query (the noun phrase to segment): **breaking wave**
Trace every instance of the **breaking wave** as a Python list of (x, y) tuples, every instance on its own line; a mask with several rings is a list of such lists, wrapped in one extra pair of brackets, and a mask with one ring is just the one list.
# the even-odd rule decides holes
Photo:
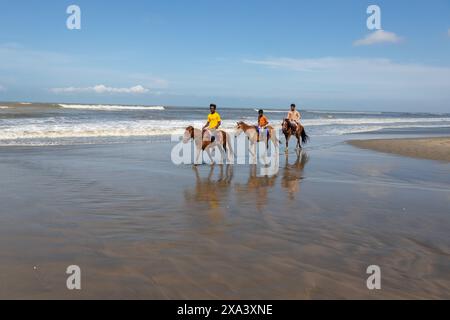
[(60, 107), (67, 109), (77, 109), (86, 110), (109, 111), (122, 111), (129, 110), (127, 111), (134, 110), (149, 110), (164, 111), (166, 107), (160, 106), (135, 106), (113, 105), (91, 105), (69, 104), (59, 104)]

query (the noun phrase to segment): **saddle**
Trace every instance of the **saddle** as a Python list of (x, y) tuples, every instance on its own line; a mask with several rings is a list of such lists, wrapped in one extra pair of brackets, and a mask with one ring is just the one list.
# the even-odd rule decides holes
[(290, 121), (288, 121), (288, 124), (291, 129), (294, 133), (297, 133), (301, 128), (301, 126), (295, 123), (293, 123)]
[[(255, 128), (257, 132), (257, 142), (259, 143), (261, 140), (261, 133), (259, 127), (260, 126), (255, 126)], [(264, 130), (266, 131), (267, 135), (267, 140), (270, 140), (270, 132), (269, 128), (265, 128)]]
[(208, 133), (209, 135), (209, 140), (212, 143), (216, 142), (217, 138), (215, 137), (220, 134), (221, 136), (222, 132), (223, 131), (217, 130), (215, 130), (216, 135), (213, 134), (210, 129), (204, 129), (202, 133), (202, 140), (204, 141), (208, 141), (208, 140), (205, 140), (205, 134)]
[(202, 140), (205, 141), (204, 138), (206, 132), (208, 132), (210, 136), (210, 142), (213, 143), (216, 141), (216, 137), (213, 135), (209, 129), (206, 129), (202, 131)]

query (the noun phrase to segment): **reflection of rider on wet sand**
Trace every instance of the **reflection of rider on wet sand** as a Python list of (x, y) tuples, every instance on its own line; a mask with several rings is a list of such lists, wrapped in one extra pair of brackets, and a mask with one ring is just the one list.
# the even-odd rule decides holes
[[(186, 205), (202, 206), (207, 205), (209, 210), (209, 217), (212, 222), (216, 222), (222, 220), (232, 197), (231, 193), (233, 189), (239, 203), (250, 203), (255, 205), (258, 210), (263, 209), (268, 203), (270, 193), (276, 186), (279, 173), (271, 176), (258, 176), (259, 170), (258, 165), (251, 165), (249, 168), (249, 176), (246, 183), (236, 183), (234, 188), (232, 188), (232, 181), (234, 177), (234, 173), (232, 164), (227, 166), (219, 166), (219, 171), (216, 179), (214, 176), (217, 166), (211, 167), (207, 178), (202, 178), (197, 167), (193, 168), (195, 175), (195, 187), (188, 188), (185, 192)], [(296, 161), (292, 164), (289, 163), (289, 155), (286, 155), (286, 165), (282, 168), (281, 181), (281, 188), (287, 192), (289, 200), (294, 200), (296, 194), (300, 189), (299, 185), (303, 177), (303, 171), (309, 159), (305, 151), (298, 151)]]
[(287, 192), (290, 200), (295, 200), (295, 195), (299, 192), (300, 188), (300, 183), (303, 178), (303, 172), (305, 167), (309, 160), (307, 153), (303, 151), (296, 151), (296, 156), (297, 156), (296, 160), (294, 164), (289, 164), (289, 154), (286, 154), (286, 162), (282, 178), (281, 185)]

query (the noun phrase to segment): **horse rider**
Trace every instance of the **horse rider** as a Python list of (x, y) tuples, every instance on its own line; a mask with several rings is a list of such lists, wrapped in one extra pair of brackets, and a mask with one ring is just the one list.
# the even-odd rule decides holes
[(287, 119), (289, 123), (290, 126), (295, 133), (300, 126), (300, 121), (302, 117), (300, 113), (296, 110), (296, 106), (295, 104), (291, 104), (290, 108), (291, 108), (289, 112), (288, 111)]
[(264, 112), (263, 110), (259, 110), (258, 113), (258, 125), (256, 126), (258, 135), (258, 141), (261, 139), (259, 139), (266, 129), (269, 124), (269, 122), (267, 118), (264, 114)]
[(211, 142), (214, 142), (216, 139), (216, 133), (222, 123), (220, 115), (217, 111), (217, 106), (214, 104), (210, 104), (210, 114), (208, 115), (207, 122), (203, 128), (202, 128), (204, 135), (207, 131), (208, 132), (211, 139)]

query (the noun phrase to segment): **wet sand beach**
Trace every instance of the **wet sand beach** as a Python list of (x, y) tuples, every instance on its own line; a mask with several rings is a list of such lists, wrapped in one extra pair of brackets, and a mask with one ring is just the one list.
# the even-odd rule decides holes
[(419, 158), (450, 162), (450, 137), (433, 137), (435, 138), (415, 139), (390, 139), (358, 140), (349, 141), (349, 143), (355, 146), (366, 149), (370, 149), (382, 152), (395, 154), (412, 157)]
[[(163, 142), (43, 147), (0, 147), (0, 299), (55, 299), (117, 299), (363, 299), (450, 298), (450, 240), (448, 233), (450, 226), (450, 164), (401, 157), (355, 148), (343, 142), (317, 138), (298, 156), (294, 151), (280, 157), (280, 171), (274, 176), (258, 176), (258, 168), (249, 165), (223, 166), (175, 166), (170, 160), (171, 144)], [(66, 267), (77, 264), (82, 269), (82, 291), (69, 291), (66, 287)], [(366, 268), (376, 264), (382, 269), (382, 291), (368, 291)]]

